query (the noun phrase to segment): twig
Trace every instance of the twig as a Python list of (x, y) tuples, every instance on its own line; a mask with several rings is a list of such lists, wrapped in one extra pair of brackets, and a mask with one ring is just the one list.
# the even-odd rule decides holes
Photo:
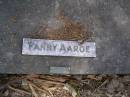
[(36, 93), (34, 88), (33, 88), (31, 84), (29, 84), (30, 90), (31, 88), (32, 94), (35, 96), (33, 97), (38, 97), (37, 93)]
[(60, 77), (62, 76), (55, 76), (47, 75), (45, 76), (40, 76), (40, 79), (47, 79), (51, 81), (53, 81), (64, 82), (70, 78), (71, 77), (65, 76)]
[(99, 88), (106, 84), (109, 80), (108, 79), (106, 80), (98, 87), (94, 90), (92, 94), (96, 92)]
[[(38, 90), (43, 92), (47, 94), (48, 94), (48, 92), (47, 91), (40, 88), (33, 83), (29, 81), (26, 81)], [(50, 94), (51, 93), (49, 93), (49, 94)]]
[(14, 91), (25, 94), (30, 95), (32, 94), (28, 92), (20, 89), (17, 89), (13, 87), (10, 85), (8, 85), (8, 88)]
[(51, 81), (46, 79), (34, 78), (29, 78), (27, 79), (32, 80), (43, 81), (41, 82), (46, 81), (44, 82), (49, 83), (56, 84), (63, 85), (65, 84), (61, 82)]
[(39, 31), (37, 32), (40, 33), (41, 33), (43, 30), (44, 32), (47, 27), (47, 25), (43, 25)]

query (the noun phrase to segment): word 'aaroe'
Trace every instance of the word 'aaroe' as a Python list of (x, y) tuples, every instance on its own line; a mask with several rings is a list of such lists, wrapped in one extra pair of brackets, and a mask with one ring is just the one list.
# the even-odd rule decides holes
[(56, 40), (52, 40), (38, 39), (24, 38), (23, 41), (23, 45), (22, 54), (33, 55), (42, 55), (57, 56), (70, 56), (85, 57), (96, 57), (96, 47), (94, 42), (86, 42), (82, 44), (80, 44), (74, 41), (68, 41)]

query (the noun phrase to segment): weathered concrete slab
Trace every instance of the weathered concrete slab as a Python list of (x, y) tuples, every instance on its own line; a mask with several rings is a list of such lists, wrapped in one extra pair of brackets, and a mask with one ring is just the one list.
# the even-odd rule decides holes
[[(69, 68), (67, 73), (74, 74), (80, 74), (111, 73), (119, 73), (123, 74), (130, 73), (130, 0), (0, 0), (0, 73), (56, 73), (55, 71), (61, 72), (56, 69), (62, 67), (62, 70), (66, 72), (66, 68), (65, 70), (64, 67)], [(58, 9), (62, 9), (65, 11), (65, 15), (72, 19), (72, 20), (80, 22), (86, 26), (89, 30), (95, 33), (95, 39), (97, 50), (97, 54), (96, 58), (86, 58), (64, 57), (60, 57), (38, 56), (22, 55), (22, 39), (25, 37), (29, 37), (40, 29), (40, 26), (44, 24), (53, 17)]]

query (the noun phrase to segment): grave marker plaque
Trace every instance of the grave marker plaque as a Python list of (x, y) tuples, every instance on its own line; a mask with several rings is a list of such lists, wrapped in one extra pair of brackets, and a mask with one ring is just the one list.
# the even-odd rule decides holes
[(55, 40), (50, 40), (40, 39), (36, 39), (24, 38), (23, 41), (23, 45), (22, 54), (33, 55), (42, 55), (57, 56), (69, 56), (84, 57), (96, 57), (96, 47), (94, 42), (86, 42), (82, 44), (79, 43), (75, 41), (71, 41)]

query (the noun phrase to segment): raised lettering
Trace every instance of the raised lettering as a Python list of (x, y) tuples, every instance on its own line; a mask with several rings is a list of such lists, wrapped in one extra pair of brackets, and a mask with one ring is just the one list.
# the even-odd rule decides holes
[(72, 50), (71, 46), (68, 46), (67, 49), (68, 53), (69, 51), (72, 52)]
[(74, 48), (73, 46), (74, 52), (78, 52), (78, 46), (74, 46)]
[(35, 43), (34, 50), (42, 50), (37, 43), (36, 45)]
[(60, 53), (62, 51), (66, 52), (66, 48), (65, 48), (64, 44), (61, 44), (60, 49)]
[(86, 46), (86, 52), (89, 52), (89, 46)]
[(79, 50), (81, 51), (79, 52), (84, 52), (85, 50), (86, 49), (82, 46), (80, 46)]
[(56, 51), (57, 44), (54, 44), (53, 46), (53, 50)]
[(52, 50), (52, 46), (49, 44), (47, 44), (47, 50), (51, 51)]

